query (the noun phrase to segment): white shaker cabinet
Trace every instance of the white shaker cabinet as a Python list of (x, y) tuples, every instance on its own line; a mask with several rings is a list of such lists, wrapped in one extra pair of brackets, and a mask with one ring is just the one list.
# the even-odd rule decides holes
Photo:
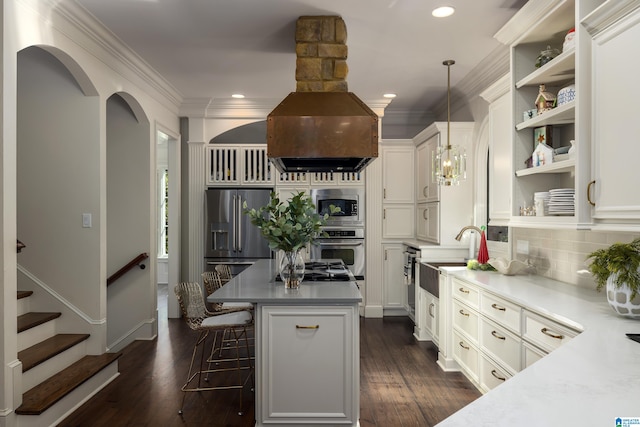
[(358, 314), (354, 306), (329, 306), (264, 306), (260, 308), (260, 331), (262, 343), (260, 359), (262, 365), (260, 371), (260, 395), (264, 397), (257, 415), (261, 425), (342, 425), (357, 426), (359, 414), (358, 406), (359, 370)]
[(403, 255), (404, 249), (402, 243), (387, 243), (383, 245), (384, 258), (383, 256), (383, 270), (384, 274), (383, 287), (383, 309), (404, 309), (407, 298), (407, 286), (404, 282), (404, 268)]
[(511, 183), (513, 178), (512, 163), (512, 127), (511, 122), (512, 106), (510, 88), (510, 75), (506, 75), (480, 94), (489, 104), (488, 124), (489, 146), (488, 170), (489, 176), (489, 216), (488, 221), (489, 225), (507, 225), (511, 215)]
[(416, 151), (416, 173), (417, 177), (416, 198), (416, 203), (439, 201), (439, 186), (433, 182), (433, 177), (432, 162), (433, 154), (437, 148), (440, 142), (440, 134), (435, 134), (426, 141), (417, 146)]
[(592, 212), (596, 224), (605, 226), (612, 223), (637, 230), (640, 217), (640, 194), (638, 190), (639, 172), (636, 164), (640, 154), (640, 145), (637, 140), (640, 130), (636, 104), (640, 96), (640, 85), (636, 82), (640, 72), (640, 57), (637, 53), (640, 36), (640, 4), (636, 1), (607, 1), (583, 20), (583, 24), (588, 30), (593, 39), (591, 61), (593, 80), (591, 119), (593, 131), (592, 148), (594, 169), (592, 177), (593, 183), (589, 189), (589, 199), (593, 203)]
[(414, 190), (415, 177), (414, 172), (414, 160), (415, 150), (411, 140), (394, 140), (381, 142), (381, 154), (383, 169), (383, 222), (382, 235), (383, 239), (394, 239), (413, 238), (415, 219)]
[(474, 180), (472, 156), (473, 152), (472, 135), (474, 126), (474, 122), (451, 122), (450, 127), (451, 135), (450, 139), (451, 145), (456, 145), (465, 149), (467, 157), (467, 179), (458, 185), (450, 186), (441, 186), (432, 182), (431, 165), (431, 154), (438, 146), (447, 144), (448, 127), (447, 122), (434, 122), (413, 138), (418, 154), (416, 164), (418, 179), (416, 214), (415, 221), (418, 239), (437, 244), (446, 245), (461, 246), (460, 242), (455, 241), (455, 237), (462, 227), (473, 223), (473, 196)]

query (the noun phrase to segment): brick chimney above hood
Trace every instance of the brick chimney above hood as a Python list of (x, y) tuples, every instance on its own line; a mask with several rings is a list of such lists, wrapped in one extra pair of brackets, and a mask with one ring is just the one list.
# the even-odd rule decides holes
[(348, 91), (346, 77), (348, 70), (347, 64), (346, 27), (340, 16), (302, 16), (296, 22), (296, 92), (290, 93), (267, 117), (267, 155), (281, 172), (297, 172), (301, 171), (316, 172), (359, 172), (378, 155), (378, 116), (354, 94)]

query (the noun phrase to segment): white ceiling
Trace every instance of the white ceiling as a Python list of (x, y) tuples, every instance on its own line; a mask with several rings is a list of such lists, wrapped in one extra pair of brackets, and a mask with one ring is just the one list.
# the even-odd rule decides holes
[[(186, 98), (211, 98), (214, 104), (218, 101), (228, 102), (232, 93), (246, 94), (246, 100), (273, 107), (290, 92), (295, 90), (295, 20), (302, 15), (340, 15), (346, 23), (349, 73), (347, 79), (349, 89), (366, 102), (381, 99), (383, 93), (392, 92), (398, 94), (385, 111), (429, 111), (446, 93), (446, 68), (441, 62), (452, 58), (457, 62), (451, 69), (452, 86), (462, 79), (484, 58), (500, 46), (493, 36), (527, 0), (378, 0), (76, 0), (165, 78)], [(438, 19), (431, 16), (432, 9), (444, 4), (456, 7), (456, 13), (452, 17)]]

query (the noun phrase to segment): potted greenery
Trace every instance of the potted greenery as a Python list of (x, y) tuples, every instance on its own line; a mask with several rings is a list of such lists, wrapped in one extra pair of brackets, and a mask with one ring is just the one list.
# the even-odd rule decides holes
[[(270, 248), (283, 251), (280, 266), (281, 277), (287, 288), (298, 288), (304, 272), (304, 262), (299, 251), (306, 246), (325, 234), (322, 228), (329, 216), (328, 212), (323, 215), (318, 213), (310, 197), (303, 192), (298, 192), (285, 202), (280, 201), (275, 192), (271, 192), (270, 203), (257, 209), (248, 209), (245, 202), (244, 211), (250, 218), (251, 223), (258, 227), (263, 235), (267, 240)], [(339, 212), (339, 208), (331, 206), (331, 213)]]
[(616, 243), (604, 249), (597, 250), (588, 255), (587, 259), (591, 259), (588, 269), (592, 274), (596, 282), (598, 290), (606, 288), (608, 302), (617, 313), (625, 317), (640, 318), (640, 237), (629, 243)]

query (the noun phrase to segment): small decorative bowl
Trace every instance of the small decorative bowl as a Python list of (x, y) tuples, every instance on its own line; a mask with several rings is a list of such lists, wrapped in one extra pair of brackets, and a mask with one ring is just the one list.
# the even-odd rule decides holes
[(488, 263), (492, 266), (499, 272), (504, 275), (513, 275), (531, 269), (532, 265), (515, 259), (509, 261), (501, 257), (496, 258), (488, 259)]
[(563, 105), (575, 100), (576, 93), (574, 84), (569, 85), (563, 88), (558, 92), (557, 99), (557, 106)]

